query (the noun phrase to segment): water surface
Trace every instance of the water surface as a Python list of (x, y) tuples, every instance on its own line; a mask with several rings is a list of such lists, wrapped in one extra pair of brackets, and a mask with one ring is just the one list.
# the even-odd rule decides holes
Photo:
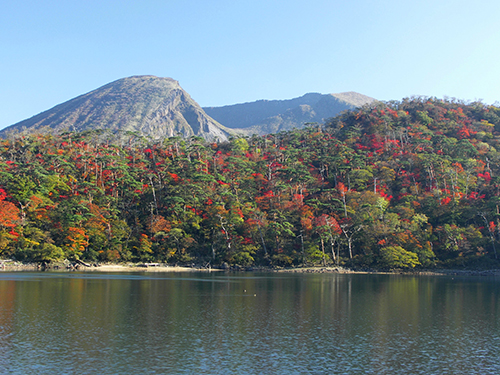
[(52, 273), (18, 272), (0, 274), (0, 370), (10, 374), (182, 374), (204, 373), (209, 374), (321, 374), (500, 374), (500, 298), (499, 279), (482, 277), (375, 275), (211, 273)]

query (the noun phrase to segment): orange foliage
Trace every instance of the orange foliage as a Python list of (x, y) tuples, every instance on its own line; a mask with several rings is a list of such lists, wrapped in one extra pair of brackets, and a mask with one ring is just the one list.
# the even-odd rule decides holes
[(341, 234), (341, 229), (336, 219), (326, 214), (322, 214), (322, 215), (316, 218), (315, 217), (314, 224), (315, 226), (318, 231), (322, 232), (326, 230), (332, 231), (337, 234)]
[(492, 234), (495, 230), (495, 226), (496, 227), (494, 222), (492, 221), (490, 221), (489, 224), (489, 230)]
[(313, 220), (314, 216), (309, 206), (305, 205), (302, 209), (300, 221), (303, 228), (307, 230), (312, 230), (313, 226)]
[(89, 203), (89, 209), (92, 215), (93, 215), (91, 219), (89, 219), (87, 223), (87, 227), (103, 231), (107, 228), (107, 221), (104, 215), (106, 211), (97, 205), (92, 203)]
[(149, 225), (149, 230), (150, 228), (151, 233), (155, 234), (159, 232), (169, 232), (171, 228), (170, 224), (163, 216), (159, 215), (154, 215), (151, 222)]
[(68, 242), (68, 246), (69, 250), (75, 254), (79, 253), (84, 251), (86, 246), (88, 246), (88, 240), (89, 236), (85, 232), (84, 228), (68, 227), (68, 234), (66, 238)]
[(0, 226), (7, 228), (14, 228), (17, 224), (20, 219), (19, 210), (13, 203), (5, 201), (0, 201)]
[(342, 194), (340, 195), (344, 196), (348, 190), (343, 183), (339, 182), (337, 185), (337, 190)]

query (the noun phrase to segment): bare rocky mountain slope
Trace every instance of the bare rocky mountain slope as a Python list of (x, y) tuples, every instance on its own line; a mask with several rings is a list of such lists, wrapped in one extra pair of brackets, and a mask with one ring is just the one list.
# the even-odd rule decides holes
[(372, 103), (376, 99), (354, 92), (346, 92), (337, 94), (329, 94), (309, 93), (297, 98), (286, 100), (261, 100), (253, 102), (217, 107), (204, 107), (205, 112), (210, 116), (228, 128), (232, 128), (244, 134), (267, 134), (295, 128), (301, 128), (307, 123), (323, 123), (325, 119), (333, 117), (346, 110)]
[(170, 78), (163, 78), (152, 76), (134, 76), (117, 80), (90, 92), (77, 97), (54, 107), (35, 116), (8, 127), (0, 131), (0, 136), (5, 136), (10, 133), (56, 131), (83, 131), (99, 129), (105, 129), (112, 132), (136, 132), (157, 139), (174, 136), (180, 134), (185, 137), (192, 136), (200, 136), (209, 141), (222, 141), (227, 139), (231, 132), (206, 114), (202, 109), (180, 86), (178, 82)]
[(126, 134), (131, 133), (155, 139), (160, 139), (180, 135), (184, 137), (199, 136), (209, 141), (225, 141), (232, 135), (266, 134), (303, 127), (307, 123), (322, 123), (326, 119), (333, 117), (343, 111), (371, 103), (375, 99), (353, 92), (330, 94), (309, 93), (301, 97), (287, 100), (260, 100), (255, 102), (216, 107), (201, 108), (180, 86), (174, 79), (151, 76), (134, 76), (117, 80), (92, 91), (65, 102), (30, 118), (8, 127), (0, 131), (0, 137), (24, 133), (104, 130), (113, 134)]

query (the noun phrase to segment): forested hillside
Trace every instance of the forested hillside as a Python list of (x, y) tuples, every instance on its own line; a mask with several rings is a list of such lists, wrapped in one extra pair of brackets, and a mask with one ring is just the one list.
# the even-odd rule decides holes
[(94, 261), (156, 261), (178, 263), (281, 266), (323, 264), (333, 264), (384, 269), (443, 266), (455, 267), (470, 266), (496, 267), (500, 235), (500, 154), (496, 151), (500, 138), (500, 107), (431, 98), (412, 98), (397, 102), (381, 103), (344, 113), (320, 127), (249, 138), (236, 138), (224, 143), (208, 143), (200, 138), (171, 138), (155, 143), (132, 137), (122, 146), (99, 140), (98, 133), (66, 133), (59, 136), (33, 136), (0, 141), (0, 256), (22, 260), (49, 261), (67, 258)]

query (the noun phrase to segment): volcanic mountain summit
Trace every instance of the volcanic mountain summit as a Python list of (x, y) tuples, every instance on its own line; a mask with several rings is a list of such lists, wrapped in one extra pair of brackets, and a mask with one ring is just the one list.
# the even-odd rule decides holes
[(309, 93), (297, 98), (285, 100), (263, 100), (220, 107), (211, 107), (201, 108), (180, 86), (178, 82), (170, 78), (163, 78), (152, 76), (134, 76), (118, 80), (70, 100), (32, 117), (10, 126), (0, 131), (0, 137), (18, 133), (85, 131), (103, 129), (113, 133), (131, 133), (155, 139), (160, 139), (180, 135), (184, 137), (199, 136), (208, 141), (225, 141), (232, 135), (268, 134), (302, 127), (308, 123), (319, 123), (344, 111), (373, 102), (375, 99), (353, 92), (330, 94)]
[(203, 107), (204, 111), (210, 116), (228, 128), (234, 129), (243, 134), (267, 134), (290, 130), (294, 128), (301, 128), (308, 123), (321, 123), (345, 110), (349, 110), (371, 103), (376, 99), (354, 92), (346, 92), (337, 94), (308, 93), (300, 97), (286, 100), (260, 100), (253, 102), (217, 107)]
[(90, 92), (77, 97), (54, 107), (35, 116), (4, 129), (0, 133), (4, 137), (8, 132), (25, 131), (80, 131), (102, 129), (125, 132), (129, 131), (141, 133), (156, 139), (174, 136), (180, 134), (185, 137), (193, 136), (200, 136), (210, 141), (218, 140), (222, 141), (228, 138), (230, 131), (208, 116), (203, 110), (180, 86), (178, 82), (170, 78), (161, 78), (153, 76), (134, 76), (117, 80)]

